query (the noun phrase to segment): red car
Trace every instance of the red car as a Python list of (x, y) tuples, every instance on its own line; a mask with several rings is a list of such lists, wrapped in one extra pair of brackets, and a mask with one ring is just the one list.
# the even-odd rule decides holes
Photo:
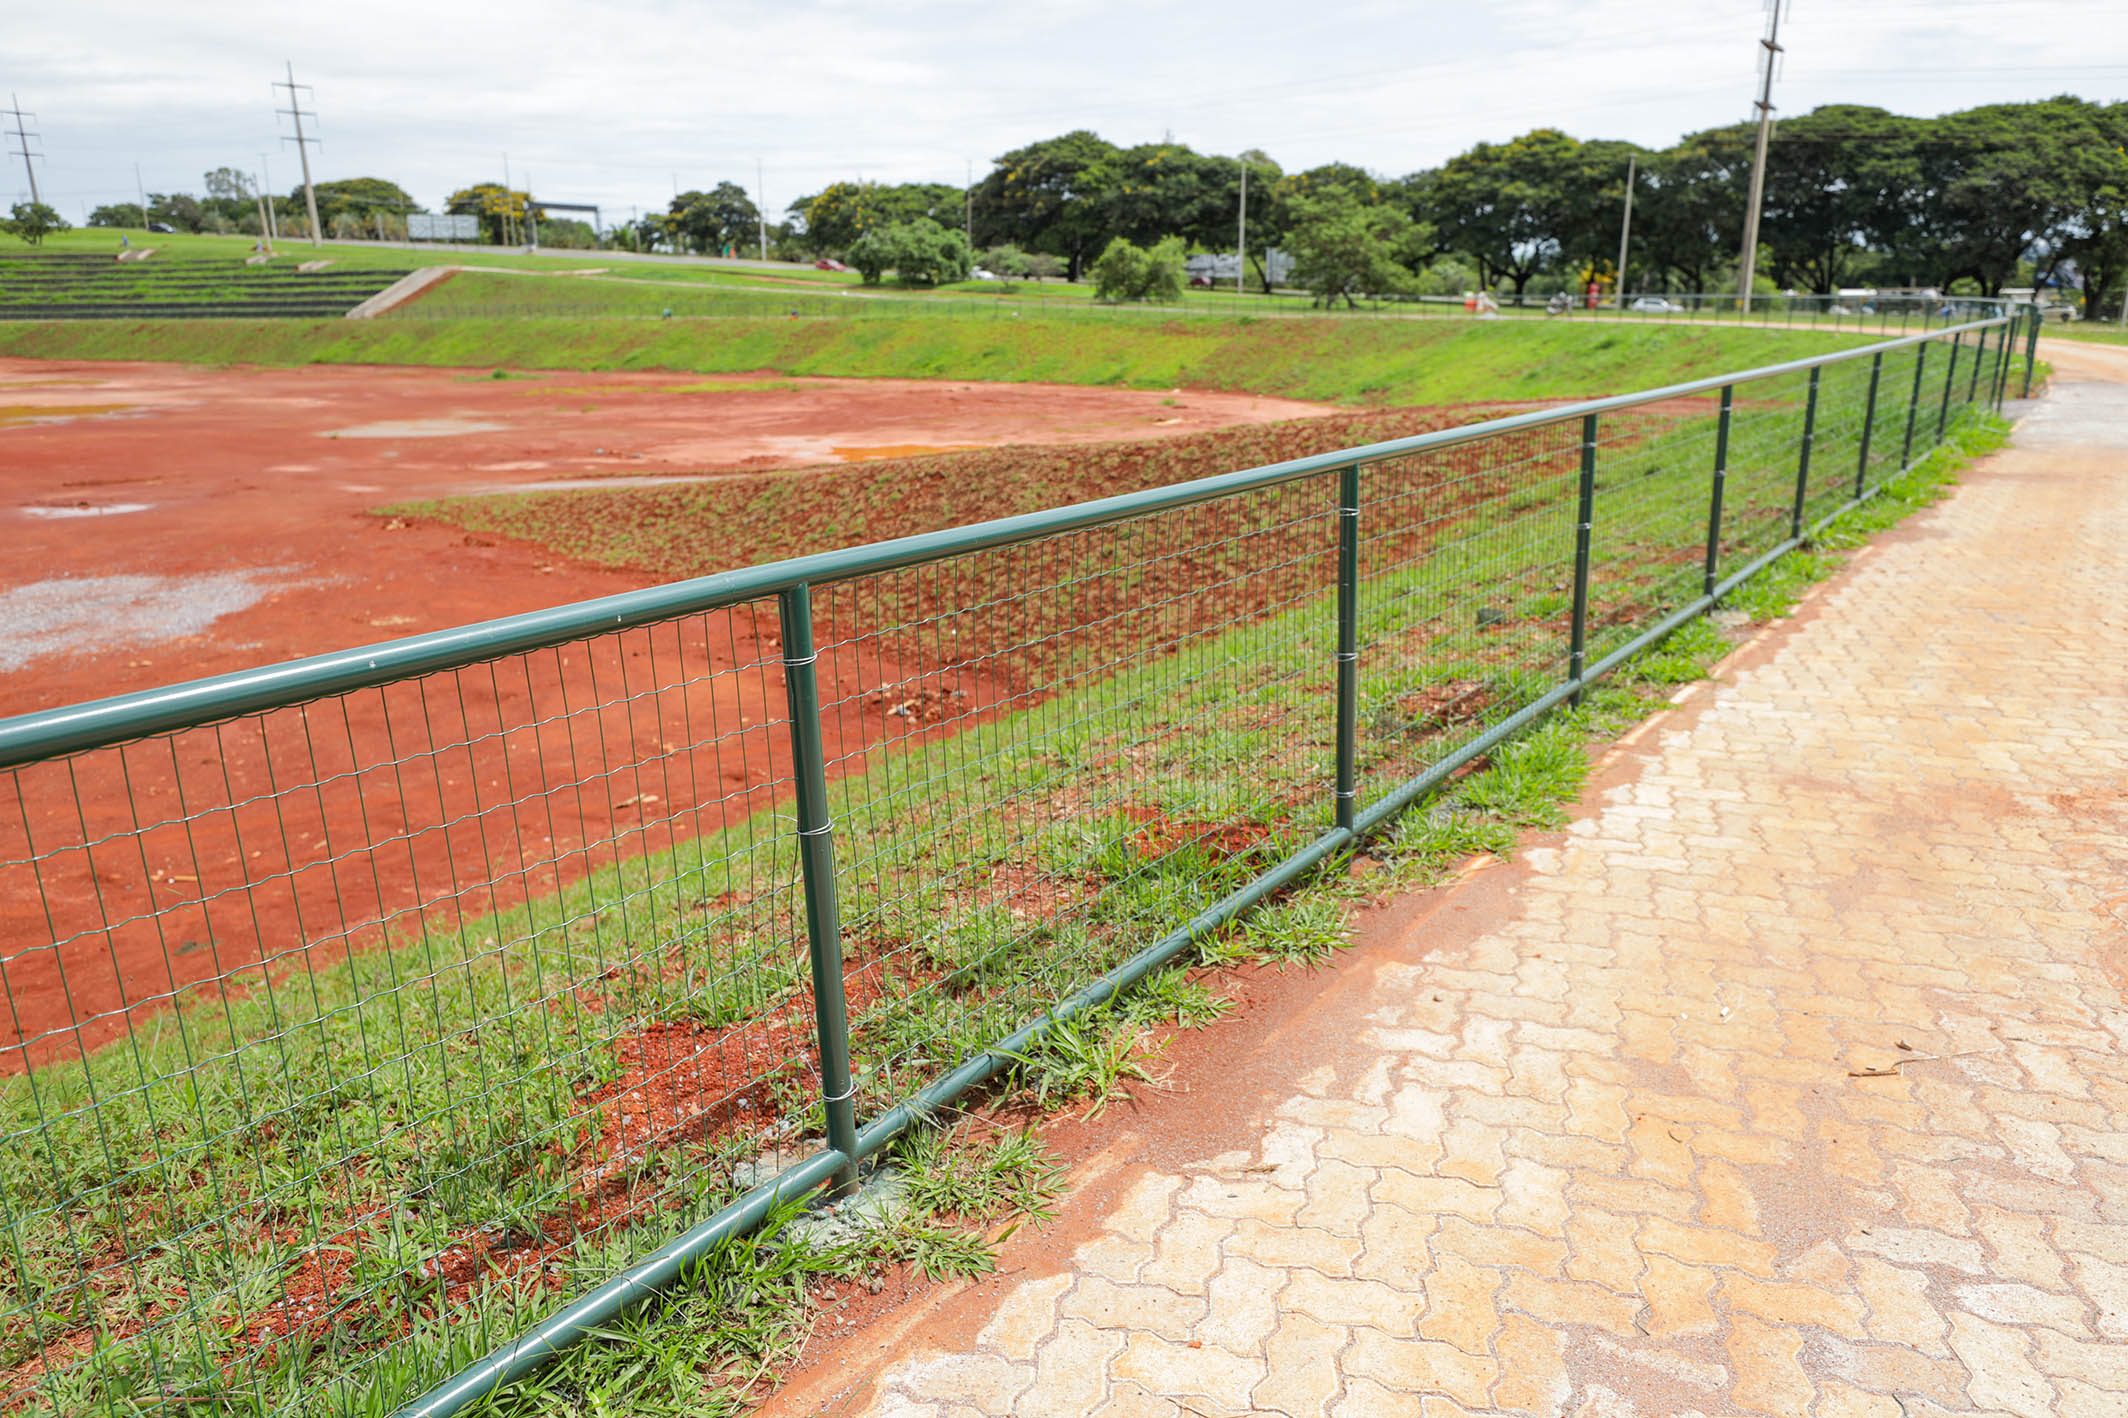
[(814, 264), (816, 269), (839, 272), (850, 272), (852, 268), (839, 261), (829, 258), (818, 258)]

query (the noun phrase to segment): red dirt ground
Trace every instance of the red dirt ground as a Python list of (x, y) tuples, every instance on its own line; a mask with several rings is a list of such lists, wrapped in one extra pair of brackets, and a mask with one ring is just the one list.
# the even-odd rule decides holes
[(640, 577), (418, 524), (386, 532), (366, 511), (388, 503), (597, 476), (679, 474), (710, 468), (798, 466), (973, 446), (1165, 437), (1331, 412), (1323, 405), (1215, 392), (1162, 393), (1045, 385), (572, 372), (493, 380), (486, 371), (343, 367), (234, 370), (158, 364), (0, 360), (0, 513), (10, 554), (0, 566), (0, 593), (53, 578), (139, 574), (179, 578), (233, 572), (252, 579), (263, 598), (183, 640), (112, 644), (106, 628), (35, 662), (33, 674), (7, 671), (8, 625), (0, 620), (0, 716), (603, 595), (643, 584)]
[[(573, 563), (535, 547), (364, 515), (379, 504), (589, 474), (808, 463), (982, 444), (1152, 437), (1329, 412), (1317, 405), (1193, 391), (1169, 404), (1157, 393), (1017, 385), (577, 373), (495, 381), (481, 372), (363, 368), (251, 370), (0, 360), (0, 502), (11, 554), (0, 566), (0, 714), (20, 713), (633, 589), (643, 576)], [(772, 608), (719, 613), (468, 671), (19, 772), (0, 800), (0, 974), (14, 1009), (0, 1029), (0, 1071), (96, 1045), (149, 1009), (266, 960), (282, 976), (417, 917), (461, 919), (579, 879), (599, 866), (716, 831), (782, 794), (780, 642)], [(847, 772), (887, 739), (956, 731), (993, 710), (1003, 695), (979, 670), (898, 659), (878, 646), (827, 648), (820, 661), (828, 753)]]

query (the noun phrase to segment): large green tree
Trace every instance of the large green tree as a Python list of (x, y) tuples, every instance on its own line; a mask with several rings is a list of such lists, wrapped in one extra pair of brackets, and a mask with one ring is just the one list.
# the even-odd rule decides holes
[(49, 234), (67, 229), (69, 224), (55, 209), (41, 202), (25, 202), (13, 204), (11, 217), (0, 221), (0, 228), (32, 245), (38, 244)]
[(484, 182), (454, 191), (446, 201), (446, 214), (471, 215), (479, 218), (483, 242), (502, 245), (515, 233), (521, 240), (530, 194), (497, 183)]
[(1664, 287), (1698, 292), (1713, 288), (1715, 272), (1735, 263), (1741, 242), (1742, 214), (1747, 195), (1752, 133), (1745, 125), (1691, 134), (1670, 149), (1651, 155), (1641, 168), (1634, 210), (1632, 252), (1628, 262), (1659, 276)]
[(1341, 299), (1350, 307), (1360, 295), (1400, 294), (1414, 285), (1408, 263), (1412, 249), (1426, 243), (1410, 217), (1399, 207), (1383, 203), (1365, 204), (1349, 188), (1332, 186), (1316, 196), (1294, 199), (1287, 248), (1294, 259), (1294, 279), (1313, 294), (1316, 304), (1329, 306)]
[(691, 190), (677, 195), (670, 205), (671, 228), (697, 252), (713, 252), (750, 248), (756, 243), (760, 230), (760, 213), (746, 190), (735, 182), (721, 181), (709, 192)]
[(2111, 291), (2128, 285), (2128, 102), (2097, 109), (2090, 115), (2091, 138), (2079, 147), (2068, 181), (2078, 193), (2076, 203), (2064, 222), (2057, 243), (2061, 256), (2074, 263), (2083, 285), (2084, 316), (2091, 320), (2118, 308), (2105, 306)]
[(1077, 280), (1093, 254), (1105, 245), (1109, 235), (1102, 207), (1105, 183), (1114, 180), (1119, 150), (1090, 131), (1080, 130), (1019, 148), (1002, 156), (973, 190), (974, 215), (978, 243), (1010, 242), (1025, 250), (1047, 252), (1066, 260), (1069, 279)]
[(1442, 244), (1477, 261), (1483, 282), (1511, 281), (1518, 300), (1532, 278), (1555, 264), (1572, 243), (1584, 216), (1575, 206), (1582, 184), (1582, 143), (1555, 129), (1538, 129), (1503, 144), (1482, 143), (1444, 164), (1431, 190), (1432, 218)]
[(341, 216), (348, 216), (365, 223), (372, 222), (378, 214), (400, 217), (409, 212), (422, 210), (405, 190), (395, 183), (376, 177), (361, 177), (316, 183), (314, 189), (321, 221), (330, 229)]

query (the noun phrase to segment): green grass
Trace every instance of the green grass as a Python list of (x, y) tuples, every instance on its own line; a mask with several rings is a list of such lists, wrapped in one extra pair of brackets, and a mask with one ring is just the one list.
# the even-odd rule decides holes
[[(8, 1365), (36, 1355), (39, 1335), (100, 1335), (98, 1356), (49, 1380), (45, 1412), (184, 1405), (192, 1413), (381, 1412), (731, 1199), (764, 1151), (788, 1159), (795, 1137), (726, 1128), (623, 1156), (625, 1181), (657, 1204), (582, 1229), (552, 1277), (500, 1271), (460, 1298), (434, 1279), (440, 1259), (475, 1236), (531, 1237), (572, 1206), (605, 1124), (585, 1103), (623, 1072), (622, 1044), (654, 1026), (729, 1028), (805, 1010), (791, 839), (772, 822), (750, 821), (605, 870), (507, 913), (425, 930), (292, 981), (175, 1010), (91, 1058), (0, 1081), (0, 1126), (40, 1142), (0, 1159), (7, 1223), (0, 1281)], [(1123, 622), (1129, 638), (1061, 644), (1047, 701), (891, 754), (831, 785), (848, 950), (891, 971), (895, 985), (854, 1010), (860, 1117), (870, 1118), (1323, 831), (1333, 731), (1323, 595), (1285, 596), (1260, 617), (1235, 615), (1230, 591), (1193, 621)], [(1372, 474), (1375, 538), (1404, 517), (1402, 539), (1370, 540), (1362, 612), (1361, 783), (1369, 800), (1556, 683), (1574, 446), (1573, 440), (1457, 476), (1496, 479), (1452, 520), (1401, 507), (1396, 488), (1429, 485), (1422, 468)], [(908, 1198), (844, 1243), (754, 1239), (726, 1247), (656, 1314), (619, 1323), (500, 1402), (501, 1412), (732, 1412), (814, 1313), (807, 1287), (901, 1263), (932, 1276), (982, 1271), (998, 1223), (1044, 1212), (1048, 1165), (1025, 1139), (954, 1145), (919, 1134), (899, 1149)], [(1464, 852), (1511, 850), (1519, 828), (1557, 824), (1586, 772), (1585, 742), (1644, 713), (1661, 687), (1700, 672), (1723, 645), (1702, 623), (1410, 812), (1372, 844), (1371, 890), (1428, 880)], [(1047, 1036), (1027, 1054), (1021, 1086), (1036, 1103), (1100, 1107), (1156, 1069), (1161, 1029), (1205, 1022), (1223, 1009), (1210, 968), (1246, 958), (1302, 968), (1326, 960), (1344, 940), (1337, 876), (1253, 914), (1140, 995)], [(1622, 427), (1603, 447), (1594, 615), (1601, 649), (1697, 590), (1696, 545), (1704, 526), (1709, 420), (1703, 412)], [(1731, 445), (1731, 565), (1784, 527), (1798, 407), (1793, 382), (1743, 401)], [(246, 1323), (324, 1254), (347, 1256), (350, 1305), (329, 1328), (263, 1344)], [(1893, 482), (1821, 546), (1895, 519), (1940, 491), (1955, 463), (1999, 438), (1990, 425), (1961, 425), (1951, 447)], [(1777, 564), (1733, 603), (1772, 615), (1837, 558), (1818, 550)], [(1153, 522), (1085, 565), (1123, 585), (1186, 524)], [(775, 1066), (758, 1081), (808, 1137), (819, 1123), (806, 1069)], [(1855, 388), (1828, 382), (1821, 459), (1853, 458)], [(1202, 575), (1266, 577), (1273, 541), (1223, 543)], [(1244, 498), (1253, 537), (1293, 524), (1301, 492)], [(1897, 411), (1880, 409), (1880, 471)]]
[(2094, 343), (2117, 344), (2128, 344), (2128, 330), (2111, 321), (2100, 323), (2078, 321), (2074, 322), (2051, 322), (2042, 329), (2041, 339), (2065, 338)]
[(604, 370), (619, 369), (1051, 382), (1143, 388), (1202, 387), (1339, 403), (1405, 405), (1576, 397), (1688, 379), (1712, 369), (1741, 368), (1798, 358), (1859, 342), (1857, 337), (1801, 331), (1323, 320), (1147, 319), (1074, 323), (1065, 331), (1046, 321), (903, 316), (854, 320), (767, 318), (640, 320), (521, 319), (0, 322), (0, 355), (59, 359), (164, 359), (206, 364), (368, 364)]

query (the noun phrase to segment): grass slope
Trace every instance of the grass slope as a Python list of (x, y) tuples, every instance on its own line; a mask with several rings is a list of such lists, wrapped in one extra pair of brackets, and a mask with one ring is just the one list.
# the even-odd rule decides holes
[(764, 370), (806, 375), (1038, 381), (1147, 388), (1193, 386), (1335, 402), (1404, 405), (1574, 397), (1685, 380), (1711, 371), (1774, 363), (1860, 342), (1860, 337), (1801, 331), (1536, 325), (1517, 322), (1465, 323), (1231, 319), (1073, 321), (946, 319), (909, 315), (864, 320), (751, 318), (656, 321), (551, 319), (0, 322), (0, 355), (52, 359), (158, 359), (213, 364), (354, 364), (733, 372)]

